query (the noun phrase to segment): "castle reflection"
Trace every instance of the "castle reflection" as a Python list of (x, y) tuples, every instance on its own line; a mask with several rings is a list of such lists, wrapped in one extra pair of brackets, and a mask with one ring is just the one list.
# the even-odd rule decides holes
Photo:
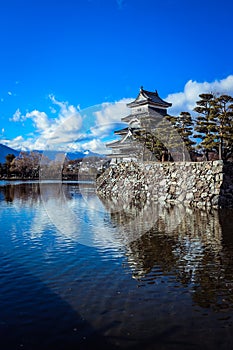
[[(119, 207), (116, 203), (104, 200), (105, 206), (112, 211), (111, 216), (112, 222), (118, 226), (120, 236), (125, 242), (127, 259), (134, 278), (138, 280), (138, 285), (142, 286), (146, 283), (156, 283), (165, 276), (170, 277), (175, 277), (176, 281), (191, 292), (195, 303), (202, 307), (224, 311), (233, 306), (233, 235), (232, 210), (207, 210), (193, 209), (182, 206), (167, 206), (156, 203), (147, 203), (143, 206), (128, 205)], [(135, 239), (129, 239), (128, 230)]]
[[(88, 218), (86, 212), (88, 208), (80, 206), (82, 198), (78, 184), (44, 183), (8, 184), (0, 187), (0, 200), (4, 202), (38, 207), (33, 232), (39, 236), (40, 221), (43, 213), (40, 205), (41, 201), (47, 202), (46, 208), (52, 221), (56, 223), (60, 233), (60, 238), (68, 237), (90, 246), (102, 247), (111, 244), (125, 254), (130, 269), (139, 286), (158, 283), (167, 278), (174, 278), (180, 286), (191, 292), (193, 300), (199, 306), (225, 312), (233, 307), (233, 225), (232, 218), (233, 210), (210, 210), (193, 209), (182, 206), (168, 206), (157, 203), (146, 202), (137, 204), (133, 201), (126, 202), (99, 200), (91, 189), (89, 198), (86, 194), (86, 203), (91, 205)], [(98, 212), (100, 202), (106, 213)], [(97, 242), (95, 246), (93, 242), (94, 237)], [(67, 202), (73, 205), (67, 207)], [(88, 183), (85, 188), (90, 189)], [(90, 221), (88, 228), (86, 223)]]

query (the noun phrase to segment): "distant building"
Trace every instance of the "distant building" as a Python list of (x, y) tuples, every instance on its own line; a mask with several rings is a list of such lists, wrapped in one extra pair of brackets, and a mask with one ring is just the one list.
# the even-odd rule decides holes
[(136, 99), (126, 105), (131, 109), (131, 113), (127, 116), (120, 119), (129, 125), (125, 128), (114, 132), (114, 134), (120, 136), (120, 139), (107, 144), (107, 147), (112, 149), (112, 153), (108, 157), (112, 158), (112, 163), (117, 163), (122, 161), (141, 160), (154, 160), (152, 154), (146, 150), (145, 146), (134, 138), (138, 131), (149, 132), (155, 129), (158, 124), (162, 121), (167, 114), (167, 109), (173, 105), (165, 101), (160, 98), (157, 91), (153, 92), (144, 90), (142, 86)]

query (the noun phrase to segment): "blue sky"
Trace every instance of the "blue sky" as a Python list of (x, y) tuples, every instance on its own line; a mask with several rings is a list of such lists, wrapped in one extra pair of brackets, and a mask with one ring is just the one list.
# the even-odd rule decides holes
[(169, 113), (174, 114), (184, 110), (192, 110), (200, 92), (213, 91), (233, 95), (233, 50), (232, 45), (233, 25), (232, 21), (233, 3), (229, 0), (218, 1), (214, 0), (162, 0), (39, 0), (0, 0), (0, 42), (1, 46), (0, 67), (0, 143), (19, 149), (43, 149), (47, 147), (80, 150), (104, 151), (104, 143), (119, 124), (121, 117), (127, 114), (126, 102), (137, 96), (140, 86), (152, 91), (157, 89), (161, 97), (174, 104)]

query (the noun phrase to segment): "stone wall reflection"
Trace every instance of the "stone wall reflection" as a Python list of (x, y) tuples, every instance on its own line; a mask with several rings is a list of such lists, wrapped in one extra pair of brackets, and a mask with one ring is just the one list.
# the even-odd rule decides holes
[[(128, 263), (132, 270), (133, 277), (137, 279), (139, 284), (143, 284), (147, 281), (154, 282), (162, 276), (173, 276), (181, 285), (192, 293), (193, 299), (199, 306), (226, 311), (228, 307), (233, 306), (233, 263), (232, 250), (233, 246), (232, 223), (233, 210), (207, 210), (187, 208), (181, 205), (177, 206), (167, 206), (150, 203), (136, 205), (120, 206), (114, 206), (113, 202), (104, 200), (105, 206), (112, 211), (111, 215), (112, 223), (118, 226), (119, 238), (124, 241)], [(137, 239), (129, 238), (129, 230), (133, 236)]]

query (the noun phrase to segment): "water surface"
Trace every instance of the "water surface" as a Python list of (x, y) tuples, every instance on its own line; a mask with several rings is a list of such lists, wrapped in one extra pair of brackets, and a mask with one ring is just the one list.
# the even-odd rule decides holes
[(233, 349), (233, 263), (232, 210), (213, 211), (193, 210), (187, 208), (145, 204), (137, 206), (126, 203), (105, 202), (97, 198), (92, 184), (20, 182), (0, 182), (0, 222), (1, 226), (0, 241), (0, 339), (1, 349), (97, 349), (188, 349)]

